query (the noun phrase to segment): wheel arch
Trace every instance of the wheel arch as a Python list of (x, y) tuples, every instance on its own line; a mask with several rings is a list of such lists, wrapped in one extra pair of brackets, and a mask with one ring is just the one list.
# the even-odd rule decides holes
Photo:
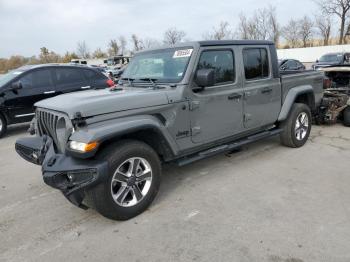
[(286, 120), (288, 116), (294, 103), (302, 103), (308, 105), (311, 111), (311, 112), (315, 112), (316, 108), (314, 91), (311, 85), (302, 85), (304, 86), (300, 86), (290, 89), (285, 98), (277, 121), (281, 121)]
[(127, 131), (116, 134), (109, 138), (102, 141), (97, 152), (104, 149), (107, 146), (117, 141), (130, 139), (140, 141), (145, 143), (154, 149), (162, 161), (166, 161), (172, 159), (176, 153), (172, 147), (171, 147), (169, 142), (161, 131), (153, 127), (148, 126), (144, 126), (137, 129)]
[(152, 147), (158, 154), (163, 161), (171, 160), (178, 152), (178, 148), (176, 142), (175, 142), (165, 126), (157, 117), (151, 116), (134, 116), (113, 120), (109, 120), (112, 122), (99, 123), (77, 131), (71, 135), (70, 140), (88, 143), (95, 141), (100, 143), (99, 147), (95, 154), (110, 144), (125, 139), (131, 139), (141, 141)]

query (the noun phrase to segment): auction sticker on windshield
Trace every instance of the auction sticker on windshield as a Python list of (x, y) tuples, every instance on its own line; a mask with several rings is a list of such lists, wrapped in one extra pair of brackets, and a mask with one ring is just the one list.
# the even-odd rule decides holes
[(184, 49), (182, 50), (176, 50), (173, 56), (173, 58), (179, 58), (186, 57), (190, 57), (192, 53), (193, 49)]

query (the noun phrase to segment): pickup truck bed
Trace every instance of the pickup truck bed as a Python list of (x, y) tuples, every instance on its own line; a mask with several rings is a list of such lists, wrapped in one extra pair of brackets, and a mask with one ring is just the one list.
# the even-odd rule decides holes
[(289, 91), (289, 90), (297, 86), (312, 85), (315, 89), (315, 105), (317, 108), (320, 104), (323, 96), (323, 90), (322, 92), (323, 84), (323, 75), (319, 71), (309, 70), (305, 70), (301, 71), (280, 71), (281, 76), (282, 94), (283, 94), (282, 101), (282, 105)]

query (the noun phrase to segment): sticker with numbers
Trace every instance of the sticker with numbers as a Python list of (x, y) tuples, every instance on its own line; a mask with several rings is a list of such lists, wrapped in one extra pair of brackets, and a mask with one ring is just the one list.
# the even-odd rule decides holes
[(173, 58), (177, 58), (190, 57), (192, 53), (193, 49), (185, 49), (181, 50), (176, 50), (173, 56)]

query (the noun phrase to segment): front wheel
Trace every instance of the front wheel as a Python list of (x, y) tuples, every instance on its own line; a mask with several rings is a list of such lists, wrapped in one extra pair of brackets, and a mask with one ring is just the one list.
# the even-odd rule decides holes
[(144, 211), (152, 202), (157, 194), (160, 186), (161, 174), (161, 166), (159, 158), (156, 152), (149, 146), (143, 142), (132, 140), (125, 140), (111, 145), (104, 149), (97, 157), (107, 161), (109, 165), (109, 175), (108, 179), (91, 190), (89, 193), (94, 206), (99, 213), (108, 218), (116, 220), (126, 220), (136, 216)]
[(292, 106), (292, 108), (287, 119), (282, 123), (281, 127), (283, 130), (280, 135), (281, 143), (286, 146), (294, 148), (300, 147), (304, 145), (308, 139), (311, 129), (311, 123), (312, 121), (311, 116), (311, 112), (309, 108), (306, 104), (296, 103)]

